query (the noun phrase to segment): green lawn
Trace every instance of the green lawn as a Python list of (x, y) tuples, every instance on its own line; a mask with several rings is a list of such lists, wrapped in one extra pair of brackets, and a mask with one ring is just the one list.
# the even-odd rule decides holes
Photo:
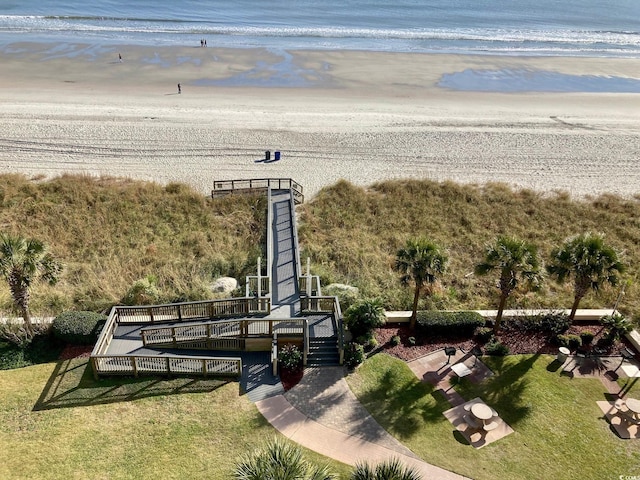
[[(150, 378), (93, 380), (87, 359), (43, 364), (0, 372), (0, 479), (15, 479), (230, 479), (235, 461), (246, 451), (257, 447), (278, 434), (264, 419), (251, 402), (239, 394), (238, 383), (213, 380), (178, 379), (164, 380)], [(331, 468), (345, 478), (351, 468), (307, 451), (308, 458), (319, 463), (330, 463)]]
[[(384, 354), (377, 354), (366, 361), (347, 381), (363, 404), (384, 427), (426, 461), (475, 479), (598, 479), (617, 478), (621, 475), (640, 475), (640, 440), (620, 440), (610, 429), (595, 402), (606, 399), (606, 390), (598, 379), (573, 379), (550, 367), (554, 357), (543, 355), (510, 356), (503, 358), (488, 358), (487, 363), (497, 375), (477, 386), (464, 379), (455, 388), (465, 399), (479, 396), (494, 408), (516, 432), (477, 451), (468, 445), (441, 413), (451, 407), (432, 386), (420, 382), (403, 362)], [(640, 388), (635, 385), (629, 395), (640, 397)]]

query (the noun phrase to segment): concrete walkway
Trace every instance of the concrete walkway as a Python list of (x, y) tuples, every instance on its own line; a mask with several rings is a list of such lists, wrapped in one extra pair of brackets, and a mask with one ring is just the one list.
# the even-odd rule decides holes
[(258, 409), (271, 425), (292, 441), (328, 457), (349, 465), (354, 465), (359, 462), (367, 462), (373, 464), (395, 458), (420, 473), (424, 479), (461, 480), (467, 478), (424, 462), (417, 458), (413, 453), (385, 431), (358, 402), (345, 381), (343, 367), (323, 368), (306, 370), (302, 382), (283, 395), (278, 395), (256, 402)]

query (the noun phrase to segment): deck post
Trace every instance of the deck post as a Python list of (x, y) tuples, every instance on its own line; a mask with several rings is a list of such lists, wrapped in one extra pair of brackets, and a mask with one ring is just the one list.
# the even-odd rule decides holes
[(258, 257), (257, 262), (257, 284), (258, 282), (257, 289), (257, 295), (259, 299), (261, 296), (262, 287), (261, 276), (261, 257)]
[(149, 307), (148, 310), (148, 314), (150, 318), (150, 322), (153, 323), (154, 323), (153, 307)]
[(93, 372), (94, 379), (97, 381), (99, 378), (98, 372), (97, 369), (97, 360), (95, 357), (91, 357), (91, 361)]
[(205, 379), (207, 376), (207, 366), (206, 359), (204, 359), (200, 362), (202, 362), (202, 371)]
[(308, 323), (308, 319), (305, 318), (303, 321), (303, 366), (307, 366), (307, 359), (309, 347), (309, 338)]
[(135, 356), (131, 356), (130, 358), (132, 367), (134, 373), (134, 377), (138, 377), (137, 364), (136, 358)]
[(171, 376), (170, 359), (170, 357), (166, 357), (166, 368), (169, 376)]

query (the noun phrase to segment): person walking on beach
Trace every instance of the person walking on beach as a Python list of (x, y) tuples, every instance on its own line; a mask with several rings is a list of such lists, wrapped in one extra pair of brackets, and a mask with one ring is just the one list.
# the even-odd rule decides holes
[(178, 90), (178, 94), (181, 94), (181, 85), (179, 82), (177, 85)]
[(122, 63), (123, 59), (122, 61), (122, 57), (120, 53), (118, 54), (119, 62)]

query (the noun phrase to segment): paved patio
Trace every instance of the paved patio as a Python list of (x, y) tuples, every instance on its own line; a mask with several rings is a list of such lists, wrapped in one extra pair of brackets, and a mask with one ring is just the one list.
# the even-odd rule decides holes
[(464, 416), (469, 414), (467, 408), (474, 404), (483, 402), (479, 397), (442, 413), (463, 436), (467, 441), (471, 445), (476, 449), (481, 448), (502, 438), (514, 432), (512, 428), (498, 416), (493, 420), (497, 423), (497, 427), (487, 432), (482, 428), (474, 428), (465, 421)]

